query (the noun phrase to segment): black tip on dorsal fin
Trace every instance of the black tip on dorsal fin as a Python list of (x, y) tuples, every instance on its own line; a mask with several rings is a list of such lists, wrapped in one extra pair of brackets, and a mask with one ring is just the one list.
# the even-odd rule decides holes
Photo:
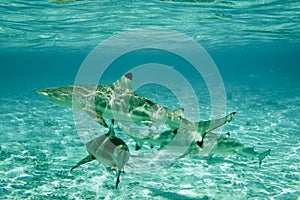
[(230, 132), (227, 132), (226, 135), (229, 136), (230, 136)]
[(114, 125), (114, 120), (113, 118), (111, 123)]
[(174, 132), (172, 133), (177, 134), (178, 129), (176, 129), (172, 131)]
[(132, 80), (133, 74), (132, 73), (128, 73), (124, 75), (127, 79)]
[(136, 151), (142, 148), (138, 145), (136, 145), (135, 149)]
[(199, 141), (196, 142), (199, 147), (202, 148), (203, 148), (203, 140)]

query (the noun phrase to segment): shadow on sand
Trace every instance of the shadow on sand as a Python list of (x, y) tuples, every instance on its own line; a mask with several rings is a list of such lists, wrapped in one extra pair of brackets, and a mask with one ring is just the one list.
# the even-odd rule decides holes
[(173, 192), (166, 192), (162, 190), (159, 190), (154, 188), (148, 187), (144, 187), (148, 189), (152, 192), (152, 196), (155, 197), (162, 197), (166, 199), (175, 200), (209, 200), (209, 197), (205, 195), (206, 196), (200, 197), (196, 197), (198, 198), (192, 197), (191, 197), (180, 194)]

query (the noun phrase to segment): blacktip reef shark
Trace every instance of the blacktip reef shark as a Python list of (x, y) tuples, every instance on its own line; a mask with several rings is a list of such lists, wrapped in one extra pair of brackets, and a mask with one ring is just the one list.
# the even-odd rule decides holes
[(153, 148), (156, 146), (159, 146), (160, 148), (161, 149), (165, 147), (167, 145), (173, 140), (176, 135), (178, 130), (177, 129), (173, 130), (168, 130), (161, 132), (157, 133), (153, 133), (149, 134), (146, 136), (144, 136), (133, 133), (132, 132), (136, 130), (131, 130), (131, 129), (127, 124), (119, 123), (118, 126), (130, 136), (136, 143), (136, 149), (134, 150), (139, 150), (143, 145), (144, 143), (148, 143), (152, 149)]
[(129, 161), (130, 155), (128, 147), (124, 141), (120, 139), (115, 136), (114, 128), (114, 124), (113, 120), (111, 125), (110, 125), (108, 133), (95, 138), (87, 143), (86, 144), (86, 148), (89, 154), (88, 156), (83, 159), (70, 169), (70, 171), (86, 163), (94, 160), (98, 160), (102, 164), (106, 166), (110, 167), (111, 170), (117, 170), (116, 190), (120, 181), (120, 175), (126, 164)]
[[(110, 120), (114, 119), (120, 121), (125, 121), (129, 122), (142, 123), (146, 125), (151, 125), (153, 122), (165, 124), (169, 126), (171, 130), (176, 130), (180, 127), (189, 130), (198, 132), (197, 140), (201, 139), (202, 135), (219, 127), (232, 120), (236, 112), (233, 112), (224, 117), (218, 119), (198, 122), (192, 122), (183, 117), (183, 109), (171, 110), (156, 103), (144, 97), (134, 93), (131, 87), (131, 82), (133, 75), (132, 73), (128, 73), (110, 85), (102, 85), (98, 84), (90, 85), (75, 85), (56, 87), (43, 89), (38, 91), (39, 94), (60, 105), (84, 111), (100, 124), (106, 127), (108, 127), (104, 119), (105, 118)], [(74, 95), (76, 98), (72, 99)]]
[[(180, 157), (181, 158), (195, 155), (204, 156), (208, 156), (210, 159), (214, 155), (237, 155), (249, 157), (258, 158), (259, 167), (260, 167), (264, 158), (270, 154), (270, 149), (260, 153), (256, 152), (253, 147), (247, 147), (237, 140), (229, 137), (231, 133), (222, 134), (218, 134), (213, 132), (209, 132), (204, 134), (202, 139), (198, 141), (193, 141), (187, 149)], [(130, 136), (135, 140), (138, 145), (142, 146), (143, 143), (148, 143), (152, 149), (155, 146), (159, 146), (159, 150), (163, 150), (173, 140), (176, 135), (178, 130), (175, 130), (168, 130), (161, 133), (153, 133), (148, 136), (142, 137)], [(121, 124), (120, 128), (131, 135), (136, 135), (131, 132), (130, 127)], [(182, 132), (190, 130), (184, 129)]]
[(271, 150), (269, 149), (263, 152), (259, 153), (255, 151), (253, 147), (247, 147), (237, 140), (233, 139), (230, 137), (230, 133), (225, 134), (221, 134), (221, 135), (213, 132), (209, 132), (204, 135), (204, 136), (202, 141), (193, 142), (190, 146), (189, 149), (180, 157), (185, 157), (193, 155), (201, 155), (203, 150), (207, 144), (210, 148), (211, 147), (211, 143), (215, 143), (215, 145), (210, 150), (208, 155), (211, 157), (216, 154), (216, 155), (220, 154), (227, 155), (237, 155), (249, 157), (258, 158), (258, 162), (259, 166), (260, 167), (264, 158), (270, 154)]

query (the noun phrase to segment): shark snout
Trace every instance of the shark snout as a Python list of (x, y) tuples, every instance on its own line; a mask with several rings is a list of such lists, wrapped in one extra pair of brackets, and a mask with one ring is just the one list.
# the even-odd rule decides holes
[(49, 93), (43, 90), (38, 90), (37, 93), (43, 96), (48, 96), (49, 94)]
[(37, 91), (38, 94), (50, 100), (51, 101), (63, 106), (68, 107), (72, 107), (72, 95), (73, 87), (65, 86), (61, 87), (57, 87), (49, 88), (42, 89)]

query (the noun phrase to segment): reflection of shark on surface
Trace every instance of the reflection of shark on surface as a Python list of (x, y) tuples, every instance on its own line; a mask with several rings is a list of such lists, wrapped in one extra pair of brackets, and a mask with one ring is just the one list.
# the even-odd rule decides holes
[[(211, 157), (216, 154), (216, 155), (220, 154), (235, 155), (239, 155), (249, 157), (258, 158), (258, 162), (260, 167), (264, 158), (269, 155), (271, 150), (270, 149), (263, 152), (259, 153), (254, 150), (254, 148), (246, 147), (243, 144), (236, 140), (231, 138), (229, 133), (220, 135), (212, 132), (207, 132), (209, 133), (205, 134), (202, 141), (193, 142), (187, 151), (180, 157), (184, 157), (194, 155), (201, 155), (204, 148), (206, 148), (207, 144), (211, 149), (208, 154)], [(214, 146), (211, 144), (215, 143), (215, 145)]]
[(86, 144), (86, 148), (89, 154), (89, 155), (76, 164), (75, 166), (71, 168), (71, 171), (81, 165), (94, 160), (96, 159), (101, 163), (106, 166), (108, 166), (113, 170), (117, 170), (117, 175), (116, 188), (117, 188), (120, 181), (120, 175), (125, 165), (128, 161), (130, 157), (129, 149), (128, 148), (124, 141), (120, 139), (115, 136), (115, 135), (113, 124), (113, 122), (109, 128), (109, 132), (106, 134), (93, 139)]
[(120, 121), (142, 123), (149, 126), (153, 123), (160, 123), (168, 125), (172, 131), (186, 129), (193, 131), (197, 131), (200, 134), (196, 137), (201, 139), (202, 135), (219, 127), (232, 120), (235, 112), (231, 113), (225, 117), (213, 120), (194, 122), (187, 120), (183, 115), (183, 109), (173, 110), (168, 109), (144, 97), (135, 94), (131, 88), (132, 73), (128, 73), (122, 77), (117, 81), (110, 85), (87, 85), (65, 86), (43, 89), (38, 91), (39, 94), (60, 105), (84, 111), (92, 117), (96, 121), (103, 126), (108, 127), (104, 119), (114, 119)]

